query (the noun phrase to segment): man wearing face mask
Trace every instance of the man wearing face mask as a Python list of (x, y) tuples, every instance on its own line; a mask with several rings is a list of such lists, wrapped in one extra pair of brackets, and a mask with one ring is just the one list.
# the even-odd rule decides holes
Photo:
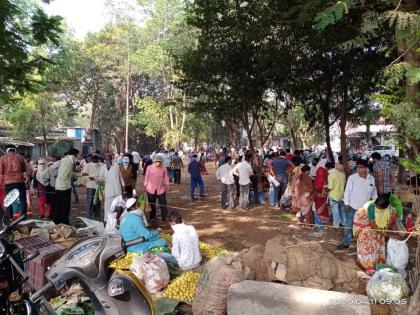
[(169, 181), (169, 177), (167, 169), (163, 164), (162, 157), (160, 156), (156, 156), (153, 164), (148, 167), (145, 176), (144, 183), (144, 187), (147, 193), (148, 201), (151, 208), (150, 217), (151, 221), (156, 219), (156, 201), (159, 201), (161, 216), (162, 220), (166, 222), (167, 211), (166, 190), (170, 190)]
[(125, 191), (128, 198), (131, 198), (133, 195), (133, 189), (135, 188), (136, 182), (136, 178), (134, 175), (133, 171), (133, 167), (134, 166), (130, 165), (130, 161), (128, 156), (123, 157), (123, 165), (119, 167), (125, 186)]
[(114, 198), (122, 194), (122, 187), (124, 187), (124, 182), (122, 177), (120, 171), (119, 167), (117, 163), (113, 162), (113, 157), (112, 153), (107, 153), (105, 156), (105, 164), (101, 167), (100, 172), (99, 179), (105, 183), (105, 187), (104, 192), (105, 196), (104, 217), (105, 221), (111, 209), (111, 205)]
[(99, 180), (100, 173), (103, 163), (100, 162), (99, 155), (95, 154), (91, 157), (91, 161), (86, 164), (82, 172), (82, 176), (86, 177), (86, 185), (87, 199), (86, 214), (88, 218), (93, 219), (100, 219), (100, 203), (94, 204), (94, 198), (96, 191), (96, 185)]

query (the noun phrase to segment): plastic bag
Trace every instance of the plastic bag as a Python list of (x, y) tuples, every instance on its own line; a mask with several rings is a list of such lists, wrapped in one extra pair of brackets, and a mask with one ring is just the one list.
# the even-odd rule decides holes
[(402, 275), (401, 274), (390, 271), (390, 269), (382, 269), (377, 271), (368, 282), (366, 289), (367, 294), (369, 298), (374, 299), (378, 301), (383, 300), (388, 300), (397, 301), (407, 297), (410, 291)]
[(391, 238), (390, 238), (387, 245), (387, 257), (386, 262), (394, 267), (405, 277), (405, 269), (408, 263), (409, 257), (409, 251), (406, 242)]
[(156, 293), (162, 291), (170, 281), (170, 277), (167, 265), (163, 259), (151, 253), (146, 253), (141, 256), (134, 257), (130, 270), (134, 274), (144, 283), (147, 289), (151, 293)]

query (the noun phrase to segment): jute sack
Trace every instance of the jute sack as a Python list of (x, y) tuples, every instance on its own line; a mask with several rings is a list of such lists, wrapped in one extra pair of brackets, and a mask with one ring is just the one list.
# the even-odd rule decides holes
[(271, 281), (274, 276), (274, 270), (271, 266), (271, 261), (267, 261), (263, 259), (265, 250), (265, 247), (261, 245), (256, 245), (249, 249), (245, 249), (239, 253), (239, 257), (250, 270), (250, 275), (249, 279), (259, 281)]
[(237, 253), (227, 253), (218, 256), (210, 260), (206, 265), (197, 289), (192, 309), (194, 315), (222, 315), (227, 313), (227, 294), (228, 290), (232, 284), (248, 279), (250, 271), (245, 265), (239, 257)]

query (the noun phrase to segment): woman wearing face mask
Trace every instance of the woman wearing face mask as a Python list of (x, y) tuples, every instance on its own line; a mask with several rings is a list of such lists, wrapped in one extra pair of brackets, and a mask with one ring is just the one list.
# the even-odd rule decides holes
[(50, 216), (52, 207), (51, 203), (51, 199), (47, 196), (49, 184), (50, 179), (48, 169), (45, 160), (41, 159), (38, 161), (38, 165), (34, 182), (34, 187), (37, 194), (39, 207), (40, 217), (43, 218)]
[(104, 217), (105, 221), (110, 211), (112, 202), (114, 198), (122, 194), (122, 187), (124, 187), (124, 182), (119, 169), (118, 164), (113, 162), (113, 157), (112, 153), (107, 153), (105, 156), (105, 164), (101, 168), (99, 178), (101, 180), (105, 183), (104, 196), (105, 194)]
[(128, 198), (134, 197), (133, 196), (133, 189), (135, 188), (136, 182), (136, 178), (133, 174), (133, 168), (131, 164), (130, 166), (130, 161), (128, 156), (123, 157), (123, 165), (119, 166), (120, 170), (123, 180), (125, 184), (125, 191)]
[(158, 199), (159, 203), (162, 221), (166, 221), (167, 211), (166, 193), (165, 191), (170, 189), (168, 172), (166, 167), (162, 165), (163, 160), (161, 156), (156, 156), (153, 164), (148, 167), (146, 173), (144, 181), (144, 187), (147, 193), (148, 201), (151, 208), (150, 217), (151, 221), (156, 219), (156, 202)]

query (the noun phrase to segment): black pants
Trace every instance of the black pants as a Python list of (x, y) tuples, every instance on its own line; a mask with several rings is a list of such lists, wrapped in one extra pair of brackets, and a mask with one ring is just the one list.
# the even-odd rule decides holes
[(55, 192), (54, 201), (53, 208), (54, 206), (53, 215), (53, 220), (55, 224), (59, 224), (61, 223), (69, 225), (69, 216), (70, 212), (71, 202), (72, 189), (71, 188), (67, 190), (56, 190)]
[[(25, 183), (12, 183), (10, 184), (6, 184), (5, 187), (6, 193), (9, 193), (11, 190), (16, 189), (19, 191), (19, 206), (18, 206), (20, 214), (26, 214), (27, 212), (26, 192), (26, 187)], [(10, 207), (10, 212), (9, 214), (11, 219), (13, 216), (13, 207)]]
[(181, 169), (175, 169), (173, 170), (174, 172), (174, 183), (176, 184), (180, 184), (181, 182)]
[(151, 210), (150, 215), (150, 219), (152, 219), (156, 218), (156, 201), (160, 202), (159, 203), (160, 211), (162, 220), (166, 220), (167, 214), (167, 208), (166, 193), (161, 194), (159, 195), (155, 194), (151, 194), (148, 192), (147, 194), (148, 200)]

